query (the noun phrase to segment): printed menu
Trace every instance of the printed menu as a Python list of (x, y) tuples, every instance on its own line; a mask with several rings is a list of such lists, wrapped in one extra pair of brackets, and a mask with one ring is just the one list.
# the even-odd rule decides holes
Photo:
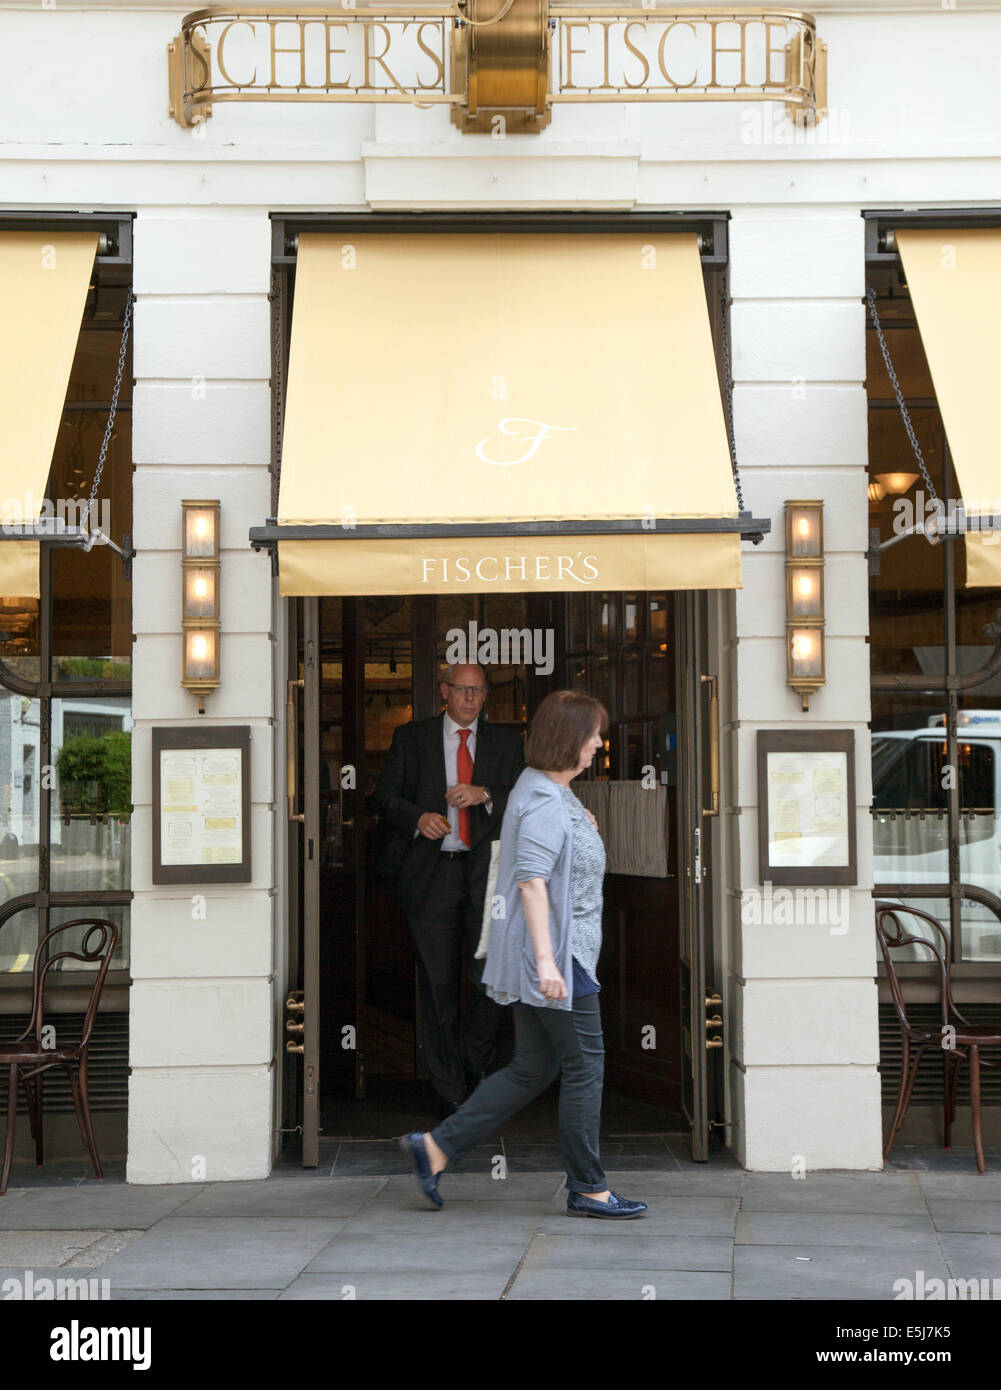
[(241, 752), (240, 748), (160, 749), (161, 820), (160, 853), (162, 865), (229, 864), (241, 862), (243, 838), (242, 815)]
[(848, 754), (844, 751), (804, 751), (786, 752), (768, 751), (767, 756), (767, 780), (769, 847), (769, 863), (774, 867), (798, 867), (841, 866), (849, 864)]

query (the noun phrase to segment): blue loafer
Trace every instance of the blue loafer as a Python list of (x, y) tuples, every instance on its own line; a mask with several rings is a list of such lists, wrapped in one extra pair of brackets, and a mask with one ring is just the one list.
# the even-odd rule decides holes
[(443, 1208), (444, 1200), (438, 1192), (438, 1175), (433, 1174), (431, 1168), (422, 1132), (413, 1132), (403, 1136), (399, 1140), (400, 1150), (411, 1159), (420, 1191), (433, 1209)]
[(647, 1209), (647, 1204), (622, 1198), (612, 1190), (608, 1203), (595, 1200), (584, 1194), (571, 1191), (568, 1196), (567, 1205), (567, 1214), (572, 1216), (593, 1217), (604, 1219), (632, 1219), (641, 1216)]

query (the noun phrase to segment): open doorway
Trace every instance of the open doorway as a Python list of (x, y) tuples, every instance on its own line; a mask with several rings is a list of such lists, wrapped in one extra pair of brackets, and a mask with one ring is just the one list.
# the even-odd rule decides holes
[[(603, 1127), (610, 1136), (686, 1134), (683, 972), (679, 935), (685, 854), (679, 849), (678, 748), (679, 685), (685, 666), (675, 638), (683, 595), (639, 591), (628, 593), (349, 597), (298, 601), (315, 606), (317, 700), (315, 729), (303, 701), (298, 744), (301, 781), (311, 766), (318, 768), (318, 837), (299, 861), (300, 878), (309, 853), (317, 856), (318, 947), (316, 1029), (319, 1128), (322, 1140), (384, 1140), (433, 1119), (423, 1063), (414, 955), (406, 918), (372, 870), (377, 821), (369, 805), (396, 727), (440, 713), (440, 673), (461, 639), (486, 665), (490, 689), (485, 713), (490, 722), (523, 733), (536, 706), (552, 688), (583, 689), (605, 703), (611, 717), (605, 750), (573, 789), (599, 818), (608, 856), (604, 898), (603, 947), (598, 969), (606, 1050)], [(511, 1138), (529, 1144), (554, 1140), (557, 1086), (510, 1123)], [(301, 890), (290, 913), (290, 956), (303, 980), (302, 915), (310, 894)], [(307, 623), (298, 622), (300, 667)]]

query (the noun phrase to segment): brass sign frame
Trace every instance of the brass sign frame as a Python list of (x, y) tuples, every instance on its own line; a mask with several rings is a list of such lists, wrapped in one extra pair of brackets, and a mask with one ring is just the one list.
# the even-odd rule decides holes
[[(408, 5), (369, 5), (343, 0), (341, 5), (301, 5), (283, 15), (264, 5), (212, 6), (189, 13), (168, 48), (170, 115), (184, 128), (203, 123), (217, 101), (386, 102), (450, 106), (452, 120), (464, 133), (535, 133), (548, 124), (554, 103), (714, 101), (781, 101), (795, 121), (813, 123), (826, 112), (828, 47), (817, 38), (815, 17), (804, 11), (768, 6), (658, 8), (652, 4), (578, 4), (547, 0), (418, 0)], [(691, 76), (675, 73), (665, 45), (677, 28), (680, 42), (701, 43), (709, 71), (700, 74), (698, 57)], [(226, 44), (258, 42), (266, 71), (256, 62), (234, 74), (227, 64)], [(396, 44), (418, 57), (410, 81), (402, 81), (393, 70)], [(298, 83), (278, 81), (278, 65), (299, 57)], [(314, 62), (322, 55), (325, 81), (307, 81), (307, 49)], [(724, 82), (719, 60), (737, 67)], [(579, 61), (593, 72), (584, 82), (574, 64)], [(348, 56), (350, 40), (362, 53)]]

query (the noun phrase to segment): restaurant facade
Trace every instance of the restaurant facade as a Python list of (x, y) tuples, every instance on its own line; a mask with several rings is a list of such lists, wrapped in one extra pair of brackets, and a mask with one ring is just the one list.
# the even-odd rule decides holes
[[(437, 714), (446, 664), (478, 658), (488, 676), (490, 721), (521, 732), (549, 689), (586, 689), (610, 710), (605, 750), (575, 789), (599, 820), (608, 856), (601, 979), (607, 1092), (624, 1133), (680, 1133), (697, 1161), (722, 1142), (748, 1170), (878, 1169), (901, 1072), (900, 1034), (874, 932), (874, 902), (889, 899), (934, 913), (951, 937), (955, 999), (971, 1022), (990, 1021), (1001, 998), (1001, 484), (993, 435), (991, 326), (1001, 303), (1000, 148), (991, 54), (1001, 36), (1001, 4), (829, 3), (814, 9), (531, 4), (174, 6), (0, 0), (0, 31), (20, 62), (5, 92), (0, 215), (5, 430), (0, 603), (0, 1030), (16, 1038), (30, 1010), (32, 955), (49, 927), (88, 915), (120, 929), (91, 1046), (90, 1101), (101, 1154), (124, 1154), (134, 1184), (263, 1178), (282, 1157), (315, 1167), (336, 1139), (387, 1138), (422, 1121), (420, 1010), (407, 924), (379, 876), (373, 789), (398, 725)], [(941, 1061), (928, 1059), (898, 1143), (941, 1141)], [(49, 1014), (70, 1034), (86, 1008), (89, 980), (68, 961), (50, 975)], [(46, 1083), (47, 1154), (81, 1153), (70, 1090)], [(917, 948), (899, 970), (915, 1019), (935, 1023), (934, 979)], [(1001, 1136), (1001, 1072), (982, 1080), (984, 1137)], [(956, 1142), (970, 1142), (964, 1080)]]

